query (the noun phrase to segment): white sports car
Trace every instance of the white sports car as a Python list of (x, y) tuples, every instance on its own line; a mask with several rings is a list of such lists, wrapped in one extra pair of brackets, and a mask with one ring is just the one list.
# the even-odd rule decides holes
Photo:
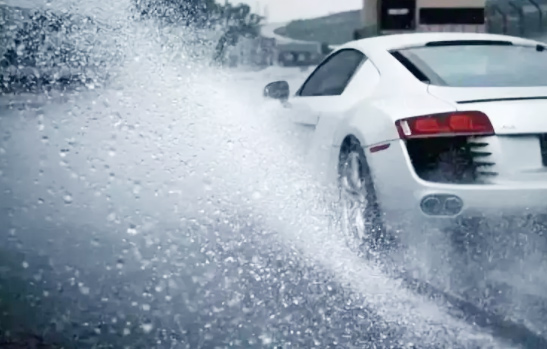
[(309, 147), (331, 183), (338, 183), (344, 197), (346, 217), (353, 234), (376, 241), (386, 222), (397, 222), (404, 225), (412, 221), (448, 226), (467, 218), (491, 216), (547, 213), (547, 45), (536, 41), (501, 35), (466, 33), (417, 33), (376, 37), (348, 43), (332, 52), (310, 75), (294, 95), (290, 96), (288, 84), (282, 80), (268, 84), (263, 92), (266, 97), (282, 100), (291, 118), (309, 133)]

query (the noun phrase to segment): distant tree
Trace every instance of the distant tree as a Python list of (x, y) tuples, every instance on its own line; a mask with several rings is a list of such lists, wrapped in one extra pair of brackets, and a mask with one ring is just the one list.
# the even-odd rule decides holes
[(248, 38), (254, 38), (259, 36), (259, 24), (263, 18), (251, 12), (249, 5), (241, 4), (235, 7), (228, 3), (222, 8), (222, 17), (224, 24), (225, 31), (219, 40), (216, 48), (215, 57), (215, 61), (221, 61), (224, 57), (227, 47), (237, 45), (241, 37)]
[(217, 44), (215, 54), (215, 60), (219, 61), (223, 59), (227, 47), (237, 45), (241, 37), (252, 38), (259, 36), (259, 27), (262, 17), (252, 13), (250, 7), (245, 4), (234, 5), (228, 1), (223, 5), (218, 3), (214, 0), (133, 0), (134, 6), (139, 17), (144, 18), (153, 18), (169, 24), (179, 24), (201, 28), (213, 27), (218, 28), (222, 28), (223, 33)]
[(151, 18), (156, 19), (168, 24), (180, 24), (188, 26), (205, 27), (211, 24), (212, 21), (220, 19), (221, 5), (217, 4), (214, 0), (132, 0), (138, 16), (142, 18)]
[(113, 68), (123, 55), (115, 49), (103, 49), (103, 44), (111, 39), (103, 34), (108, 29), (90, 17), (77, 14), (58, 12), (40, 8), (28, 9), (0, 4), (0, 32), (0, 94), (9, 93), (34, 92), (38, 93), (51, 90), (67, 90), (78, 89), (85, 85), (101, 86), (108, 81), (108, 69), (99, 69), (106, 66)]

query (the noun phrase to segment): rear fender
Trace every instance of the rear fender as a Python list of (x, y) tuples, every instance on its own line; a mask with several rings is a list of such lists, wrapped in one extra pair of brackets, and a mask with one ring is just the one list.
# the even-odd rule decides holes
[[(393, 122), (389, 116), (385, 115), (382, 111), (367, 103), (361, 103), (349, 113), (347, 117), (340, 122), (334, 134), (333, 143), (336, 147), (340, 147), (345, 138), (349, 135), (353, 135), (365, 147), (380, 141), (392, 138), (397, 137), (396, 129)], [(392, 127), (395, 133), (389, 132)]]
[(403, 96), (379, 96), (370, 100), (366, 100), (357, 105), (340, 124), (340, 127), (336, 130), (334, 138), (334, 145), (339, 146), (348, 134), (353, 134), (358, 138), (363, 146), (368, 147), (390, 141), (399, 139), (398, 131), (395, 126), (395, 122), (400, 119), (409, 117), (454, 111), (457, 109), (454, 105), (440, 100), (425, 93), (416, 93)]

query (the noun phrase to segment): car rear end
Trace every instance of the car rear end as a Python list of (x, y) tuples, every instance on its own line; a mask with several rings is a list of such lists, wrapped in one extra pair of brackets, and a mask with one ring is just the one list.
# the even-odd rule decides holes
[(396, 125), (400, 138), (385, 155), (389, 164), (398, 164), (392, 170), (395, 174), (386, 195), (387, 206), (433, 222), (450, 222), (477, 217), (506, 217), (541, 216), (547, 214), (547, 53), (542, 45), (518, 47), (506, 42), (455, 42), (435, 43), (414, 49), (391, 52), (406, 66), (411, 65), (411, 71), (428, 85), (428, 94), (448, 105), (446, 112), (411, 116), (397, 120)]
[[(530, 121), (546, 114), (547, 100), (520, 101), (512, 101), (505, 102), (481, 102), (470, 104), (464, 110), (401, 120), (397, 125), (400, 130), (405, 163), (411, 170), (415, 180), (415, 195), (420, 198), (422, 213), (428, 216), (456, 216), (465, 213), (475, 215), (506, 213), (512, 214), (529, 213), (547, 213), (547, 119), (534, 125)], [(433, 121), (435, 119), (448, 121)]]

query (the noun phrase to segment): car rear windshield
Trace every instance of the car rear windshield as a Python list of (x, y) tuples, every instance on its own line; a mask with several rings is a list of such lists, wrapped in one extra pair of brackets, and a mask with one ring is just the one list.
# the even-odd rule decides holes
[(393, 52), (394, 56), (402, 63), (419, 79), (437, 85), (460, 87), (520, 87), (547, 86), (547, 52), (543, 46), (532, 47), (507, 44), (478, 44), (456, 45), (446, 44), (406, 49)]

